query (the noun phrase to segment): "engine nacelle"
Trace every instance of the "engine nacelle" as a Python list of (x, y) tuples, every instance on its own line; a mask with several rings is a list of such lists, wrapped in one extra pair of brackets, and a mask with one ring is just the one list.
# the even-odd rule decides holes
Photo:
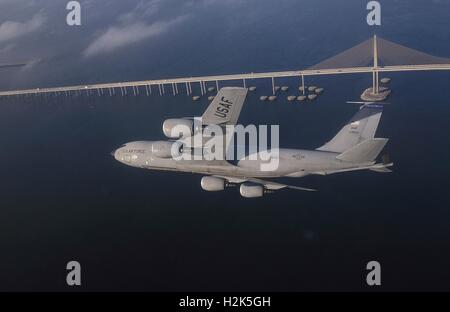
[(203, 190), (208, 191), (223, 191), (225, 188), (226, 182), (225, 180), (221, 178), (215, 177), (206, 176), (201, 179), (201, 186)]
[(182, 137), (186, 137), (194, 135), (194, 121), (191, 119), (168, 119), (164, 121), (163, 126), (163, 132), (166, 137), (173, 139), (179, 139)]
[[(153, 155), (159, 158), (173, 158), (174, 156), (178, 156), (182, 151), (182, 146), (183, 145), (178, 142), (162, 141), (156, 141), (152, 143), (151, 147), (151, 151)], [(172, 149), (173, 147), (177, 154), (173, 155), (172, 153)], [(175, 144), (176, 146), (173, 145)]]
[(251, 183), (242, 183), (240, 187), (240, 195), (246, 198), (253, 198), (262, 197), (264, 194), (264, 187), (260, 185)]

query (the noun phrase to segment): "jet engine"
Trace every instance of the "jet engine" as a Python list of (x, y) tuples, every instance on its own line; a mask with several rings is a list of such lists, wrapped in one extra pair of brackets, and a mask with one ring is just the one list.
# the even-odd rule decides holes
[(226, 185), (226, 183), (225, 179), (216, 177), (215, 177), (206, 176), (201, 179), (201, 186), (203, 190), (208, 191), (223, 191)]
[(264, 194), (264, 187), (260, 185), (252, 183), (242, 183), (240, 187), (240, 195), (246, 198), (251, 198), (262, 197)]
[(193, 136), (195, 131), (194, 130), (194, 121), (191, 119), (168, 119), (164, 121), (163, 126), (163, 132), (166, 137), (173, 139), (179, 139), (182, 137), (186, 137)]
[[(183, 145), (178, 142), (162, 141), (156, 141), (151, 144), (151, 151), (153, 155), (159, 158), (173, 158), (174, 156), (178, 156), (182, 151), (182, 146)], [(177, 145), (175, 151), (178, 153), (174, 155), (172, 153), (172, 148), (175, 144)]]

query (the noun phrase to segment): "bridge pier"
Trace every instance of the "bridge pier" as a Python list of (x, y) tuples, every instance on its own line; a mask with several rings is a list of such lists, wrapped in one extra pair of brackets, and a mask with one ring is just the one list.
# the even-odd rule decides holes
[(304, 75), (301, 76), (302, 80), (302, 90), (304, 96), (306, 91), (305, 88), (305, 84)]
[(275, 91), (275, 81), (274, 77), (271, 78), (272, 82), (272, 90), (274, 96), (276, 92)]

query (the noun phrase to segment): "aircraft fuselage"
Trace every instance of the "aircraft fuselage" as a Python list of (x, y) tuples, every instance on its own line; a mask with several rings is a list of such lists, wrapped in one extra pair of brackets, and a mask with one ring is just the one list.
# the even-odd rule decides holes
[(234, 163), (220, 160), (176, 160), (171, 157), (158, 157), (152, 151), (152, 145), (153, 141), (138, 141), (128, 143), (113, 152), (115, 159), (124, 164), (133, 167), (154, 170), (163, 170), (195, 173), (213, 175), (244, 177), (272, 178), (277, 177), (302, 177), (312, 173), (318, 173), (325, 174), (328, 172), (356, 168), (373, 164), (373, 162), (358, 163), (343, 161), (336, 158), (337, 153), (313, 150), (293, 149), (279, 149), (277, 167), (273, 170), (262, 170), (261, 167), (262, 160), (252, 160), (248, 157), (238, 160)]

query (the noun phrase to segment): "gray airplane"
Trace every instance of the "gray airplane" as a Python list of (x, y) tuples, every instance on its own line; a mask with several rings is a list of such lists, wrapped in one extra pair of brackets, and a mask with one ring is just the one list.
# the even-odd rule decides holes
[[(163, 122), (163, 133), (171, 140), (157, 141), (138, 141), (127, 143), (111, 153), (117, 161), (129, 166), (146, 169), (175, 171), (195, 173), (205, 175), (201, 180), (201, 187), (207, 191), (222, 191), (228, 186), (240, 184), (240, 194), (247, 198), (260, 197), (267, 193), (284, 188), (296, 189), (306, 191), (316, 191), (312, 189), (278, 183), (269, 179), (283, 177), (303, 177), (309, 175), (323, 175), (360, 170), (371, 170), (377, 172), (392, 172), (387, 168), (394, 164), (386, 161), (377, 163), (376, 159), (388, 141), (384, 138), (374, 138), (382, 113), (382, 105), (364, 104), (355, 115), (329, 142), (314, 150), (290, 149), (279, 149), (278, 158), (278, 165), (276, 170), (266, 171), (261, 170), (260, 160), (251, 160), (247, 156), (234, 162), (223, 160), (196, 160), (174, 159), (172, 151), (173, 144), (178, 144), (180, 153), (192, 152), (192, 147), (188, 148), (179, 142), (180, 137), (174, 136), (172, 130), (177, 126), (182, 125), (189, 128), (191, 138), (200, 132), (193, 118), (169, 119)], [(236, 124), (247, 94), (247, 89), (234, 87), (233, 88), (222, 88), (204, 113), (200, 118), (202, 127), (209, 125), (227, 126)]]

